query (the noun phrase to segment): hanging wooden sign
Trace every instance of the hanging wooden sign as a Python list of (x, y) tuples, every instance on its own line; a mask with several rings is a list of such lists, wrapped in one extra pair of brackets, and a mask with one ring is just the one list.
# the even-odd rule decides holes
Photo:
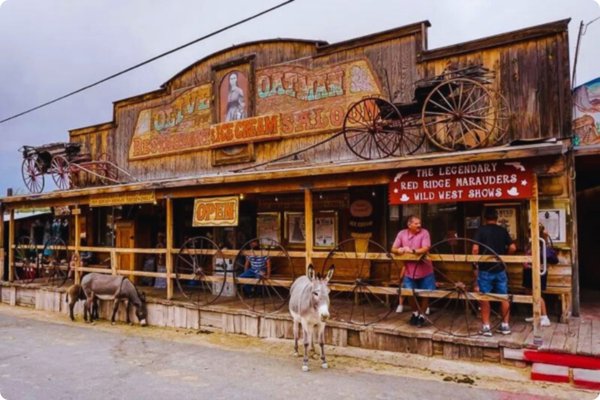
[(407, 204), (502, 200), (528, 199), (532, 197), (534, 173), (526, 166), (519, 161), (506, 161), (502, 162), (482, 162), (469, 164), (451, 165), (409, 169), (398, 172), (389, 185), (389, 203), (393, 205)]
[(155, 191), (147, 191), (149, 192), (127, 193), (100, 195), (91, 196), (89, 205), (91, 207), (112, 206), (133, 204), (156, 203)]
[(239, 208), (239, 198), (236, 196), (228, 196), (230, 197), (204, 198), (195, 199), (193, 217), (193, 226), (196, 227), (234, 226), (238, 226)]

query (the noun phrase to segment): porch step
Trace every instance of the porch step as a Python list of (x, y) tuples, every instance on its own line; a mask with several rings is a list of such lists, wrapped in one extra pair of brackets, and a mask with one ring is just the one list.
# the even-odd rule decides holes
[(578, 355), (565, 353), (546, 351), (526, 350), (523, 351), (523, 360), (533, 363), (539, 363), (576, 368), (590, 370), (600, 370), (600, 357)]
[(560, 383), (567, 383), (570, 381), (569, 374), (569, 369), (568, 367), (553, 365), (538, 363), (533, 363), (531, 370), (531, 379), (538, 381), (544, 381)]

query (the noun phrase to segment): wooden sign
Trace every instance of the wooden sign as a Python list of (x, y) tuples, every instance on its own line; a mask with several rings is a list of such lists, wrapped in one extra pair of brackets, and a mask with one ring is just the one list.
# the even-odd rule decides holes
[(154, 190), (149, 192), (129, 193), (114, 194), (94, 196), (90, 196), (90, 207), (114, 206), (121, 205), (133, 204), (156, 203), (156, 198)]
[(532, 197), (533, 172), (525, 165), (517, 161), (506, 161), (504, 162), (488, 162), (409, 169), (398, 172), (389, 185), (389, 203), (393, 205), (427, 203), (439, 203), (477, 201), (528, 199)]
[(236, 196), (229, 196), (231, 197), (203, 198), (195, 199), (193, 217), (193, 226), (197, 227), (234, 226), (238, 226), (239, 210), (239, 198)]

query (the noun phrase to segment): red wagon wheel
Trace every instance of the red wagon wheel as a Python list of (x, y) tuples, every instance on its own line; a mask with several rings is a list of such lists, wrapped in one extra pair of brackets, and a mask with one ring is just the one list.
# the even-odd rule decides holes
[(50, 167), (50, 171), (53, 179), (57, 187), (62, 190), (67, 190), (71, 188), (72, 184), (71, 185), (70, 165), (69, 161), (65, 157), (57, 155), (52, 158)]
[(441, 83), (434, 88), (425, 99), (422, 111), (422, 121), (424, 132), (432, 143), (443, 150), (452, 151), (472, 149), (486, 145), (493, 136), (498, 120), (498, 110), (494, 101), (494, 95), (482, 84), (474, 80), (463, 78), (456, 78)]
[[(330, 251), (323, 265), (322, 274), (326, 272), (333, 264), (336, 268), (336, 272), (329, 283), (334, 293), (330, 296), (331, 302), (331, 314), (333, 319), (359, 325), (369, 325), (381, 321), (389, 315), (396, 298), (396, 293), (390, 298), (389, 290), (383, 293), (377, 289), (389, 285), (390, 281), (395, 274), (400, 272), (400, 267), (389, 252), (379, 244), (367, 239), (356, 239), (352, 238), (343, 241)], [(373, 253), (377, 253), (376, 257)]]
[(54, 286), (61, 286), (66, 282), (69, 271), (69, 264), (70, 258), (67, 246), (63, 240), (57, 237), (53, 237), (46, 242), (39, 258), (38, 272), (38, 276), (42, 278), (46, 278), (48, 284)]
[[(241, 248), (234, 261), (233, 269), (236, 286), (237, 296), (248, 309), (256, 313), (267, 314), (279, 311), (287, 302), (289, 295), (289, 288), (283, 286), (272, 278), (275, 273), (284, 273), (294, 279), (294, 272), (291, 258), (283, 246), (278, 242), (269, 238), (255, 238), (246, 242)], [(254, 262), (263, 263), (266, 270), (267, 259), (271, 266), (271, 277), (264, 276), (267, 271), (261, 271), (258, 277), (250, 272)]]
[(35, 154), (24, 159), (22, 165), (22, 177), (25, 184), (31, 193), (42, 193), (44, 186), (44, 169), (41, 161)]
[[(412, 293), (417, 307), (427, 322), (439, 331), (452, 336), (466, 337), (478, 335), (481, 329), (480, 304), (473, 294), (471, 287), (471, 282), (473, 275), (473, 268), (485, 266), (491, 271), (497, 271), (506, 270), (506, 266), (498, 254), (488, 246), (474, 240), (466, 238), (454, 238), (443, 240), (432, 245), (428, 254), (422, 258), (432, 262), (436, 283), (436, 291), (421, 289), (413, 289)], [(493, 331), (499, 326), (503, 318), (499, 300), (507, 299), (510, 308), (511, 297), (507, 296), (488, 294), (492, 300), (490, 306), (490, 326)], [(476, 256), (470, 255), (473, 244), (479, 245), (480, 254)], [(429, 300), (428, 306), (429, 312), (420, 308), (421, 301), (426, 298)]]
[(189, 239), (183, 244), (177, 256), (175, 267), (175, 275), (178, 289), (186, 299), (195, 303), (199, 306), (212, 304), (219, 298), (226, 288), (229, 290), (232, 283), (228, 281), (228, 277), (229, 270), (226, 259), (216, 243), (207, 237), (202, 236), (198, 236)]
[(15, 251), (15, 279), (21, 281), (28, 283), (32, 282), (37, 276), (37, 268), (38, 252), (33, 245), (32, 245), (28, 236), (21, 236), (17, 241)]
[(368, 97), (353, 104), (345, 115), (343, 126), (343, 132), (344, 138), (350, 150), (359, 157), (367, 160), (384, 158), (393, 155), (399, 147), (402, 139), (403, 127), (402, 116), (395, 105), (383, 99), (374, 97)]

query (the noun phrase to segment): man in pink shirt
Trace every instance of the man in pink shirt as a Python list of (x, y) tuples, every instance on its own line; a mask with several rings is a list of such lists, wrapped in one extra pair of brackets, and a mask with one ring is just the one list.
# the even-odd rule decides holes
[[(395, 254), (405, 254), (422, 255), (426, 254), (431, 246), (431, 239), (428, 231), (421, 227), (421, 221), (419, 217), (413, 215), (408, 217), (407, 224), (407, 229), (404, 229), (399, 232), (392, 246), (391, 252)], [(435, 279), (432, 262), (424, 258), (417, 261), (405, 261), (405, 270), (401, 288), (413, 289), (434, 290), (436, 289)], [(427, 310), (428, 306), (428, 298), (424, 297), (420, 299), (418, 309), (416, 306), (409, 323), (420, 327), (425, 324), (425, 318), (418, 310)], [(402, 298), (400, 295), (397, 312), (402, 312)]]

